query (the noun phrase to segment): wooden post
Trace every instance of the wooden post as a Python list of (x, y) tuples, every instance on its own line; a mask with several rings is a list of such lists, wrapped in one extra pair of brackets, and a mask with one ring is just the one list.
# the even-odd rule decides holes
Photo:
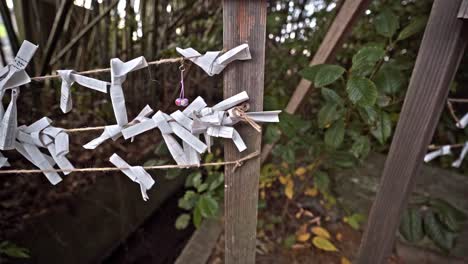
[[(351, 31), (353, 26), (360, 16), (369, 5), (371, 1), (369, 0), (344, 0), (343, 4), (335, 18), (326, 35), (310, 63), (310, 66), (321, 64), (333, 61), (335, 53), (340, 47)], [(286, 113), (294, 114), (306, 96), (313, 84), (309, 80), (302, 78), (291, 97), (285, 110)], [(261, 156), (262, 163), (265, 161), (271, 152), (276, 142), (264, 145)]]
[[(250, 98), (250, 111), (263, 111), (264, 72), (265, 44), (267, 5), (266, 0), (223, 0), (223, 40), (225, 49), (229, 49), (243, 43), (249, 43), (252, 60), (231, 63), (224, 71), (224, 96), (228, 97), (243, 91), (247, 92)], [(258, 184), (260, 172), (260, 158), (258, 157), (247, 162), (233, 172), (233, 166), (226, 166), (225, 173), (225, 263), (253, 264), (255, 260), (256, 230), (257, 220)], [(239, 127), (239, 132), (249, 148), (241, 154), (231, 142), (225, 143), (225, 160), (235, 160), (245, 155), (261, 149), (261, 134), (247, 126)]]
[(372, 263), (385, 263), (392, 249), (401, 213), (406, 205), (408, 195), (412, 188), (415, 177), (418, 173), (428, 146), (431, 140), (447, 97), (450, 83), (453, 79), (463, 54), (468, 37), (467, 26), (463, 27), (463, 20), (456, 18), (462, 0), (436, 0), (433, 5), (429, 21), (425, 32), (412, 75), (404, 104), (385, 166), (377, 195), (370, 213), (368, 225), (363, 238), (357, 263), (365, 264)]

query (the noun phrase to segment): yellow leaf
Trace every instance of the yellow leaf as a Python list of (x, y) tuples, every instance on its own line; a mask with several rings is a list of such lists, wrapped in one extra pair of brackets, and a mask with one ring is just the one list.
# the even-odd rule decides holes
[(314, 197), (318, 195), (318, 191), (317, 188), (306, 188), (305, 192), (303, 193), (308, 196)]
[(284, 185), (288, 182), (288, 179), (284, 176), (280, 176), (279, 179), (280, 183)]
[(325, 238), (317, 236), (313, 238), (312, 242), (314, 246), (325, 251), (338, 251), (338, 250), (330, 241)]
[(310, 233), (301, 233), (303, 234), (298, 234), (296, 238), (297, 240), (298, 241), (303, 242), (307, 241), (310, 237)]
[(353, 264), (345, 257), (341, 257), (341, 264)]
[(288, 199), (292, 199), (294, 195), (294, 185), (293, 181), (288, 181), (285, 188), (285, 195), (286, 195)]
[(306, 168), (302, 167), (300, 167), (295, 170), (295, 174), (298, 176), (302, 176), (307, 172)]
[(311, 229), (312, 233), (313, 233), (318, 236), (321, 237), (328, 239), (332, 238), (331, 237), (330, 234), (326, 229), (322, 227), (316, 226)]

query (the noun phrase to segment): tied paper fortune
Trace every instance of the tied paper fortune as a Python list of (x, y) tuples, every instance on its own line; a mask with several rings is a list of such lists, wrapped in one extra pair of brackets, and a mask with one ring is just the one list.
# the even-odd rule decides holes
[(203, 55), (199, 53), (199, 52), (192, 48), (188, 48), (184, 49), (177, 47), (175, 50), (185, 58), (190, 60), (196, 64), (200, 67), (210, 76), (221, 73), (226, 66), (230, 63), (236, 60), (250, 60), (251, 56), (248, 44), (242, 44), (224, 53), (220, 51), (208, 51)]

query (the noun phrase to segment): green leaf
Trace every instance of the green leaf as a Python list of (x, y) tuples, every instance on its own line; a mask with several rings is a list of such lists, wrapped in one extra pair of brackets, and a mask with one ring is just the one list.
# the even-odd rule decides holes
[(321, 88), (321, 92), (322, 96), (327, 102), (336, 104), (341, 105), (343, 104), (343, 101), (341, 97), (334, 91), (328, 88)]
[(447, 231), (444, 227), (437, 219), (433, 211), (429, 211), (425, 213), (424, 222), (424, 228), (425, 232), (432, 241), (439, 247), (447, 251), (453, 247), (455, 237), (453, 233)]
[(318, 124), (319, 128), (324, 128), (326, 127), (339, 118), (339, 115), (337, 111), (337, 105), (332, 103), (326, 103), (320, 110), (317, 116), (318, 118)]
[(202, 221), (202, 217), (200, 208), (198, 206), (194, 208), (192, 215), (192, 221), (194, 225), (197, 229), (200, 227)]
[(3, 241), (0, 245), (0, 256), (3, 254), (9, 257), (14, 258), (30, 258), (29, 250), (26, 248), (20, 247), (8, 241)]
[(389, 137), (391, 136), (392, 130), (392, 123), (389, 114), (383, 111), (381, 111), (378, 116), (377, 119), (376, 125), (371, 130), (371, 134), (382, 144), (384, 144)]
[(374, 107), (368, 106), (364, 107), (358, 107), (358, 111), (361, 117), (366, 123), (370, 125), (374, 124), (377, 120), (378, 116), (378, 114)]
[(430, 202), (431, 207), (436, 213), (438, 220), (447, 228), (451, 231), (456, 232), (460, 231), (461, 226), (462, 222), (466, 220), (466, 217), (464, 213), (447, 202), (441, 199), (431, 199)]
[(345, 71), (346, 70), (342, 67), (337, 65), (324, 64), (320, 64), (322, 65), (318, 65), (318, 69), (315, 75), (314, 80), (314, 86), (316, 87), (320, 87), (328, 85), (334, 82), (342, 76)]
[(385, 56), (385, 52), (382, 48), (378, 47), (371, 46), (367, 46), (360, 49), (353, 57), (352, 62), (352, 66), (351, 71), (353, 75), (364, 76), (371, 74), (374, 69), (375, 64)]
[(341, 119), (335, 122), (330, 128), (326, 130), (325, 135), (325, 144), (329, 147), (333, 149), (335, 149), (339, 147), (342, 143), (344, 139), (344, 135), (345, 131), (344, 121)]
[(412, 20), (406, 27), (401, 30), (398, 36), (397, 40), (403, 40), (408, 38), (420, 32), (424, 29), (427, 22), (427, 17), (417, 17)]
[(350, 216), (346, 217), (346, 221), (353, 229), (358, 230), (359, 230), (361, 223), (364, 222), (365, 218), (365, 216), (361, 214), (355, 213)]
[(330, 180), (329, 179), (328, 174), (322, 171), (317, 171), (313, 174), (314, 180), (314, 184), (317, 189), (321, 192), (328, 192)]
[(305, 68), (298, 73), (304, 78), (312, 82), (314, 82), (315, 77), (319, 69), (319, 66), (321, 65), (316, 65)]
[(180, 230), (185, 229), (188, 225), (191, 218), (192, 217), (188, 214), (180, 214), (176, 220), (175, 225), (176, 229)]
[(185, 187), (190, 187), (194, 186), (194, 182), (198, 182), (201, 181), (201, 174), (198, 170), (197, 172), (193, 172), (188, 175), (185, 182)]
[(370, 150), (370, 142), (367, 136), (360, 136), (356, 138), (352, 146), (350, 151), (356, 158), (360, 158), (362, 159), (366, 158)]
[(379, 90), (384, 92), (385, 93), (390, 94), (394, 94), (398, 92), (401, 88), (403, 84), (404, 80), (404, 77), (400, 70), (394, 67), (391, 67), (387, 65), (383, 65), (377, 74), (374, 80), (376, 85)]
[(283, 245), (287, 248), (291, 248), (296, 242), (296, 236), (294, 235), (290, 235), (283, 240)]
[(370, 80), (366, 78), (357, 76), (352, 76), (348, 81), (346, 89), (349, 99), (355, 104), (362, 106), (371, 106), (375, 104), (377, 97), (378, 93), (374, 83)]
[(206, 183), (209, 184), (209, 190), (211, 191), (222, 185), (224, 182), (224, 173), (220, 172), (212, 172), (211, 174), (210, 172), (207, 178)]
[(208, 189), (209, 185), (206, 183), (202, 183), (196, 186), (198, 194), (199, 193), (200, 193)]
[(333, 159), (330, 160), (330, 163), (334, 165), (332, 166), (335, 166), (343, 168), (350, 168), (355, 166), (356, 164), (356, 159), (353, 154), (348, 152), (342, 151), (336, 151), (331, 154), (333, 158)]
[(206, 194), (200, 197), (198, 201), (197, 206), (200, 210), (201, 215), (206, 218), (216, 216), (216, 215), (218, 211), (218, 205), (217, 201), (210, 195)]
[(186, 191), (183, 197), (178, 200), (178, 207), (186, 210), (191, 210), (195, 205), (197, 201), (199, 195), (193, 191), (189, 190), (190, 191)]
[(264, 135), (265, 140), (265, 144), (266, 142), (268, 144), (276, 142), (280, 139), (281, 135), (281, 132), (276, 125), (270, 125), (266, 127), (265, 136)]
[(394, 13), (387, 9), (381, 12), (375, 19), (374, 23), (377, 33), (383, 36), (390, 38), (395, 34), (399, 27), (399, 19)]
[(179, 169), (168, 169), (167, 171), (166, 169), (166, 174), (165, 178), (170, 180), (174, 179), (181, 174), (181, 170)]
[(423, 224), (422, 217), (418, 209), (410, 208), (404, 212), (401, 220), (399, 229), (402, 236), (408, 241), (414, 243), (420, 241), (424, 236)]

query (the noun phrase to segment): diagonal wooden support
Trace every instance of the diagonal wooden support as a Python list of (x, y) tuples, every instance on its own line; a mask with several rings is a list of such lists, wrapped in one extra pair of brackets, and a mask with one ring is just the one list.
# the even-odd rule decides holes
[[(310, 66), (321, 64), (333, 61), (335, 54), (351, 31), (354, 25), (362, 13), (369, 5), (371, 1), (369, 0), (345, 0), (328, 31), (325, 37), (310, 63)], [(309, 80), (302, 78), (289, 101), (285, 111), (290, 114), (294, 114), (301, 104), (309, 91), (312, 87), (312, 84)], [(266, 160), (276, 143), (274, 143), (264, 145), (261, 156), (262, 163)]]
[(408, 195), (412, 188), (414, 178), (417, 174), (422, 164), (427, 147), (431, 140), (446, 100), (450, 84), (453, 79), (464, 52), (468, 37), (468, 27), (463, 25), (463, 20), (456, 17), (462, 0), (435, 0), (413, 71), (400, 117), (385, 166), (377, 195), (370, 213), (368, 225), (363, 238), (357, 263), (366, 264), (386, 263), (386, 259), (390, 254), (394, 243), (396, 231), (399, 223), (401, 213), (406, 205)]
[[(250, 98), (249, 102), (251, 111), (263, 111), (264, 68), (267, 4), (266, 0), (223, 0), (223, 40), (225, 49), (230, 49), (242, 43), (248, 43), (253, 59), (243, 62), (235, 62), (224, 70), (224, 96), (228, 97), (243, 91), (247, 92)], [(258, 157), (247, 162), (233, 172), (233, 166), (225, 166), (225, 264), (255, 264), (256, 229), (257, 219), (258, 186), (260, 171), (260, 158)], [(261, 148), (261, 134), (250, 127), (244, 126), (238, 130), (248, 147), (247, 152), (252, 152)], [(243, 156), (232, 143), (228, 141), (225, 145), (225, 160), (235, 160)]]

